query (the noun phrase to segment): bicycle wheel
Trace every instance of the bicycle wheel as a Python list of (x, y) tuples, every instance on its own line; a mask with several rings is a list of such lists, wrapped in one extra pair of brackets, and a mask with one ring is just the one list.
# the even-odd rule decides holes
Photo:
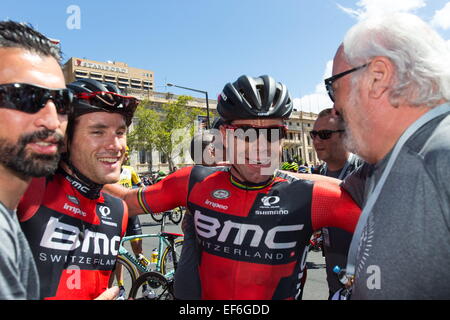
[(183, 214), (183, 209), (182, 207), (178, 207), (174, 209), (173, 209), (170, 215), (169, 214), (169, 218), (174, 224), (178, 224), (181, 222)]
[[(163, 275), (167, 275), (167, 274), (175, 271), (174, 268), (172, 252), (173, 251), (173, 247), (169, 246), (167, 247), (166, 247), (161, 257), (162, 261), (161, 262), (161, 272)], [(178, 262), (180, 257), (182, 248), (184, 241), (183, 239), (177, 239), (174, 244), (177, 262)]]
[(144, 273), (140, 276), (134, 282), (130, 292), (130, 298), (137, 300), (174, 300), (174, 296), (172, 290), (172, 282), (170, 282), (161, 274), (157, 272), (152, 271)]
[(114, 279), (111, 285), (118, 286), (116, 271), (119, 266), (123, 267), (123, 284), (125, 288), (131, 290), (133, 284), (136, 280), (139, 274), (133, 264), (130, 262), (125, 258), (121, 256), (118, 256), (116, 261), (116, 265), (115, 270), (112, 274), (111, 276)]
[(164, 219), (164, 213), (154, 213), (150, 214), (153, 220), (159, 223)]

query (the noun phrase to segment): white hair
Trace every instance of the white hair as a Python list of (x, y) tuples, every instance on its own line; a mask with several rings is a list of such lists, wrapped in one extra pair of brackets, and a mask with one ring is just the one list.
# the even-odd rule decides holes
[[(450, 52), (447, 42), (435, 31), (417, 16), (406, 13), (394, 13), (381, 16), (369, 17), (350, 28), (343, 41), (345, 58), (350, 65), (357, 66), (369, 62), (373, 57), (380, 56), (388, 57), (395, 67), (395, 77), (392, 85), (389, 99), (392, 105), (397, 106), (400, 101), (404, 101), (412, 105), (424, 105), (430, 107), (435, 106), (439, 100), (450, 100)], [(352, 78), (356, 83), (359, 72)]]

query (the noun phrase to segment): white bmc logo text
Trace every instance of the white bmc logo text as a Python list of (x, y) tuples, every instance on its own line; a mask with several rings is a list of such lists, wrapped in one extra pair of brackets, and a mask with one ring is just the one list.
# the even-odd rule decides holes
[(245, 238), (248, 232), (253, 232), (253, 236), (250, 243), (250, 247), (258, 247), (263, 239), (264, 237), (264, 244), (271, 249), (285, 249), (294, 248), (297, 242), (296, 241), (290, 242), (275, 242), (276, 233), (287, 232), (293, 232), (303, 230), (304, 224), (281, 226), (276, 226), (269, 230), (264, 235), (264, 230), (258, 225), (236, 223), (229, 220), (225, 221), (223, 227), (218, 219), (201, 214), (197, 209), (194, 216), (197, 233), (201, 236), (207, 238), (211, 238), (218, 235), (217, 241), (221, 242), (225, 242), (230, 234), (230, 232), (233, 228), (237, 230), (237, 233), (233, 242), (234, 245), (242, 245)]
[(86, 230), (82, 244), (79, 239), (79, 235), (80, 231), (78, 227), (60, 222), (57, 218), (51, 217), (48, 222), (44, 233), (40, 243), (42, 247), (58, 250), (62, 250), (69, 251), (74, 250), (81, 246), (81, 252), (86, 253), (91, 249), (91, 244), (93, 244), (93, 254), (113, 255), (117, 255), (117, 249), (121, 239), (117, 235), (109, 239), (106, 234)]

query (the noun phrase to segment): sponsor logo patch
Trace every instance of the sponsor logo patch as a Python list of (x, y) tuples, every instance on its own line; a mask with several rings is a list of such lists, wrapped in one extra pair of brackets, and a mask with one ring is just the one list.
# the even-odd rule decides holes
[(223, 189), (220, 189), (213, 191), (211, 194), (212, 197), (216, 199), (226, 199), (230, 197), (231, 193), (228, 191)]

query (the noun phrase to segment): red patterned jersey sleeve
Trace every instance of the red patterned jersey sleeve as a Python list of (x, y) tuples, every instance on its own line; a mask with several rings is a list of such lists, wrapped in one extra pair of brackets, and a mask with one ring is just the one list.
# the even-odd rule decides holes
[(187, 204), (189, 179), (191, 171), (193, 167), (187, 167), (180, 169), (165, 178), (156, 184), (139, 189), (137, 195), (139, 204), (145, 213), (157, 213), (169, 210), (179, 206), (186, 206)]
[(32, 178), (31, 182), (26, 191), (22, 197), (19, 203), (17, 210), (17, 214), (20, 222), (23, 222), (33, 217), (39, 208), (43, 197), (45, 192), (46, 178)]
[(312, 211), (312, 225), (314, 230), (317, 230), (323, 227), (336, 227), (347, 231), (353, 233), (359, 218), (361, 210), (346, 191), (336, 185), (324, 182), (315, 182), (313, 189), (312, 203), (311, 207)]

